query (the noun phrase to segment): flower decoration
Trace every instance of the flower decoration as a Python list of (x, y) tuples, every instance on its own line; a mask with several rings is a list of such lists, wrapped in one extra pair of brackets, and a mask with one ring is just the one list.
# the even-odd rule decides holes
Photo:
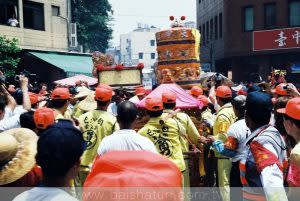
[(186, 18), (185, 16), (181, 16), (181, 18), (179, 18), (183, 21), (187, 19)]
[(137, 66), (138, 69), (143, 69), (144, 67), (144, 63), (139, 63)]
[(169, 17), (170, 21), (174, 21), (175, 17), (173, 16), (171, 16)]

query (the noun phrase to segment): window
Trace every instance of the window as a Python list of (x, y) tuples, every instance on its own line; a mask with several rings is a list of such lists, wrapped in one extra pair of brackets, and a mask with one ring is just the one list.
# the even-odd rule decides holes
[(155, 40), (150, 40), (150, 44), (151, 46), (155, 46)]
[(251, 6), (252, 7), (248, 7), (244, 8), (244, 31), (253, 31), (254, 27), (253, 7)]
[(143, 59), (144, 53), (139, 53), (139, 59)]
[(276, 12), (276, 3), (272, 3), (270, 4), (265, 4), (264, 7), (264, 25), (266, 29), (275, 28), (277, 23), (275, 22), (277, 22), (276, 17), (277, 19)]
[(43, 4), (29, 1), (24, 1), (23, 6), (24, 24), (24, 28), (26, 28), (38, 30), (44, 30), (44, 8)]
[(215, 25), (214, 29), (215, 33), (214, 31), (215, 35), (215, 40), (219, 39), (218, 38), (218, 18), (219, 17), (215, 16), (214, 21), (214, 27)]
[(222, 38), (223, 34), (223, 20), (222, 13), (220, 13), (219, 16), (219, 37)]
[(300, 0), (294, 0), (289, 3), (289, 25), (293, 27), (296, 26), (300, 26)]
[[(0, 0), (0, 24), (2, 24), (12, 26), (19, 26), (19, 22), (18, 7), (18, 1), (16, 0), (8, 0), (2, 1)], [(13, 21), (11, 20), (14, 19)]]
[(209, 42), (209, 23), (207, 20), (206, 25), (206, 42)]
[(60, 16), (60, 7), (56, 6), (53, 6), (52, 4), (52, 16)]
[(155, 59), (155, 53), (151, 53), (151, 59)]
[(210, 22), (210, 40), (214, 39), (213, 38), (214, 31), (213, 28), (214, 27), (213, 24), (213, 19), (211, 19)]

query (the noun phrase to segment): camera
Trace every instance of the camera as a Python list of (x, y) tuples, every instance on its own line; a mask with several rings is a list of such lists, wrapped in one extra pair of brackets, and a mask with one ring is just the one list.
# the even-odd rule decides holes
[(28, 71), (24, 70), (19, 74), (21, 75), (16, 75), (15, 77), (15, 81), (20, 81), (20, 76), (22, 75), (26, 77), (30, 80), (34, 82), (37, 80), (37, 75), (36, 74), (32, 74)]

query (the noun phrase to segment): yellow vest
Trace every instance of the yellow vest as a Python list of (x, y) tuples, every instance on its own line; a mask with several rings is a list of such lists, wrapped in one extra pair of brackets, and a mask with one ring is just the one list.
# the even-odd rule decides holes
[(186, 168), (182, 152), (179, 134), (180, 130), (179, 122), (171, 118), (166, 121), (162, 126), (158, 121), (162, 120), (164, 115), (161, 116), (156, 118), (152, 118), (147, 122), (143, 128), (138, 131), (138, 133), (150, 139), (155, 145), (159, 153), (169, 159), (176, 164), (180, 171), (184, 171)]
[[(231, 125), (235, 122), (236, 118), (232, 105), (229, 103), (227, 104), (226, 104), (222, 107), (220, 109), (216, 115), (215, 122), (213, 128), (213, 135), (217, 138), (215, 139), (220, 140), (224, 142), (227, 140), (227, 132), (230, 126)], [(222, 155), (216, 152), (215, 152), (217, 157), (223, 157)]]
[(84, 114), (79, 117), (80, 126), (82, 130), (84, 139), (87, 143), (87, 148), (85, 152), (83, 154), (81, 160), (81, 165), (84, 166), (91, 166), (93, 162), (97, 155), (97, 150), (102, 139), (107, 136), (110, 135), (117, 130), (119, 130), (119, 126), (115, 117), (109, 113), (105, 111), (98, 110), (94, 110)]
[[(183, 153), (184, 152), (188, 152), (189, 150), (189, 143), (187, 139), (188, 138), (193, 144), (197, 146), (198, 144), (198, 140), (200, 136), (198, 131), (195, 125), (191, 119), (187, 114), (180, 112), (174, 117), (174, 118), (180, 122), (184, 128), (186, 132), (186, 137), (181, 135), (185, 134), (183, 132), (180, 136), (180, 140)], [(169, 113), (173, 111), (174, 110), (164, 110), (164, 115), (168, 115)]]

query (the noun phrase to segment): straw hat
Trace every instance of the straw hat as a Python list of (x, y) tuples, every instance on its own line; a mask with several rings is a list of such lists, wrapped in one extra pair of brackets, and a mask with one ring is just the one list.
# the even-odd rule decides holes
[(0, 136), (0, 185), (5, 185), (16, 181), (24, 176), (34, 167), (36, 163), (35, 158), (37, 151), (37, 142), (38, 138), (36, 134), (32, 131), (28, 129), (22, 128), (15, 128), (17, 129), (12, 129), (1, 133)]
[(88, 96), (92, 91), (86, 87), (78, 87), (77, 92), (78, 90), (78, 94), (73, 97), (76, 99), (83, 98)]
[(78, 104), (78, 107), (79, 109), (87, 112), (90, 111), (97, 109), (97, 102), (95, 100), (95, 95), (94, 93), (90, 93), (87, 97)]

